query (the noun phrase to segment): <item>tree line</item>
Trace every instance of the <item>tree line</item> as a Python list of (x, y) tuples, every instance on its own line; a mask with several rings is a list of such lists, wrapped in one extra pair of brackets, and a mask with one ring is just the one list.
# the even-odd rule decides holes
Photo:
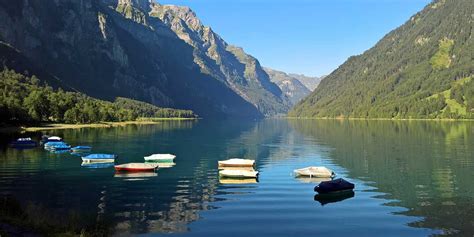
[(55, 89), (43, 83), (35, 76), (29, 77), (15, 72), (15, 71), (5, 68), (0, 73), (0, 123), (9, 124), (15, 124), (45, 122), (56, 122), (76, 124), (77, 123), (88, 123), (116, 121), (131, 121), (141, 117), (176, 118), (194, 118), (198, 116), (189, 110), (179, 110), (166, 108), (162, 108), (146, 103), (125, 98), (117, 98), (115, 102), (105, 101), (93, 98), (81, 93), (65, 91), (61, 89)]

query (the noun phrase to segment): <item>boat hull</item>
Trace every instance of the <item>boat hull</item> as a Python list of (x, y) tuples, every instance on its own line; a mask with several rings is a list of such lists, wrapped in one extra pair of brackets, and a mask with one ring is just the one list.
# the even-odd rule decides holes
[(256, 171), (235, 172), (231, 170), (222, 170), (219, 172), (219, 176), (225, 178), (235, 178), (239, 179), (252, 178), (257, 178), (258, 174), (258, 172)]
[(127, 168), (119, 167), (115, 167), (115, 170), (118, 172), (152, 172), (156, 170), (156, 168)]
[(92, 159), (82, 158), (82, 161), (85, 163), (112, 163), (116, 160), (114, 159)]

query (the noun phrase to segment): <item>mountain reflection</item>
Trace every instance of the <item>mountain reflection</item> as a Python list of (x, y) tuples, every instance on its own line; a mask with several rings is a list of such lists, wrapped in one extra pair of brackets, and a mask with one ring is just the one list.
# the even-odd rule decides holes
[(379, 192), (387, 193), (383, 198), (398, 200), (396, 205), (406, 207), (407, 211), (400, 213), (409, 216), (422, 216), (422, 220), (410, 224), (410, 226), (435, 229), (440, 229), (445, 235), (453, 234), (470, 236), (474, 234), (474, 189), (472, 183), (474, 176), (474, 124), (470, 122), (398, 121), (360, 121), (314, 120), (306, 121), (290, 119), (289, 123), (300, 133), (323, 141), (333, 148), (330, 155), (334, 162), (348, 170), (349, 176), (372, 182)]

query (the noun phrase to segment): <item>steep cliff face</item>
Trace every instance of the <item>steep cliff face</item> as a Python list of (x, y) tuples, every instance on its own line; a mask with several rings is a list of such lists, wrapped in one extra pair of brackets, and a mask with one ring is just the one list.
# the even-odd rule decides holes
[[(173, 11), (177, 16), (166, 15), (174, 19), (187, 19), (185, 26), (195, 32), (202, 31), (202, 35), (189, 34), (194, 40), (183, 40), (183, 35), (165, 18), (157, 17), (157, 9), (163, 6), (144, 0), (80, 0), (34, 1), (22, 0), (14, 1), (0, 0), (0, 40), (3, 45), (8, 45), (8, 52), (17, 52), (0, 56), (0, 62), (9, 67), (17, 66), (19, 57), (24, 58), (22, 68), (39, 68), (60, 86), (66, 88), (83, 92), (94, 97), (111, 100), (118, 96), (149, 102), (155, 105), (193, 110), (202, 116), (224, 116), (257, 117), (285, 112), (288, 108), (286, 101), (281, 92), (268, 78), (255, 59), (244, 57), (250, 63), (243, 63), (226, 50), (227, 46), (224, 41), (208, 28), (203, 27), (195, 16), (179, 15), (181, 11)], [(222, 57), (233, 63), (219, 64), (215, 60)], [(208, 44), (209, 48), (204, 51), (199, 45)], [(187, 14), (194, 14), (187, 8)]]
[(246, 100), (251, 103), (261, 111), (264, 115), (272, 115), (283, 113), (289, 109), (290, 103), (286, 96), (277, 85), (272, 82), (267, 74), (263, 69), (257, 59), (245, 53), (242, 48), (227, 44), (224, 40), (209, 27), (203, 25), (194, 12), (189, 8), (170, 5), (163, 5), (155, 3), (150, 5), (151, 7), (150, 16), (156, 17), (171, 28), (177, 35), (181, 39), (188, 44), (193, 47), (194, 62), (199, 66), (202, 72), (224, 83)]

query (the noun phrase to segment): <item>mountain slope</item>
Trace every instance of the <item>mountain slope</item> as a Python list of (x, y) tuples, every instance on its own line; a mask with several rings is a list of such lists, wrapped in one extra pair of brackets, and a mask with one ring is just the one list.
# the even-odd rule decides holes
[(387, 35), (372, 48), (361, 55), (352, 57), (322, 81), (316, 90), (308, 97), (297, 105), (289, 114), (290, 116), (309, 117), (348, 117), (399, 118), (474, 118), (474, 82), (470, 79), (474, 72), (474, 46), (473, 42), (474, 6), (471, 0), (439, 0), (432, 3), (400, 27)]
[(279, 71), (268, 68), (263, 68), (269, 76), (271, 81), (275, 83), (290, 100), (293, 105), (297, 103), (302, 99), (308, 95), (312, 92), (301, 82), (296, 78), (291, 75), (295, 74), (288, 74), (284, 72)]
[(242, 48), (230, 45), (226, 42), (209, 27), (203, 25), (196, 15), (190, 8), (155, 3), (150, 5), (151, 9), (150, 16), (159, 18), (175, 32), (177, 36), (188, 44), (193, 47), (194, 62), (200, 66), (202, 72), (209, 75), (226, 84), (245, 99), (256, 107), (265, 115), (273, 115), (286, 112), (289, 108), (290, 104), (288, 100), (277, 85), (271, 82), (270, 78), (261, 66), (257, 59), (247, 54)]
[[(241, 88), (262, 97), (257, 97), (252, 94), (239, 93), (228, 80), (205, 72), (195, 57), (195, 48), (182, 40), (170, 27), (157, 17), (151, 16), (153, 4), (145, 0), (82, 0), (34, 1), (20, 0), (16, 1), (0, 0), (0, 42), (10, 47), (16, 54), (0, 55), (0, 61), (11, 66), (19, 67), (18, 62), (29, 62), (21, 68), (29, 67), (39, 69), (59, 86), (71, 90), (83, 92), (90, 96), (111, 101), (118, 97), (124, 97), (151, 103), (158, 106), (193, 110), (202, 117), (229, 116), (254, 118), (284, 112), (288, 109), (283, 100), (277, 96), (281, 93), (277, 87), (262, 80)], [(243, 63), (225, 67), (230, 71), (241, 71)], [(256, 77), (261, 75), (255, 59)]]

